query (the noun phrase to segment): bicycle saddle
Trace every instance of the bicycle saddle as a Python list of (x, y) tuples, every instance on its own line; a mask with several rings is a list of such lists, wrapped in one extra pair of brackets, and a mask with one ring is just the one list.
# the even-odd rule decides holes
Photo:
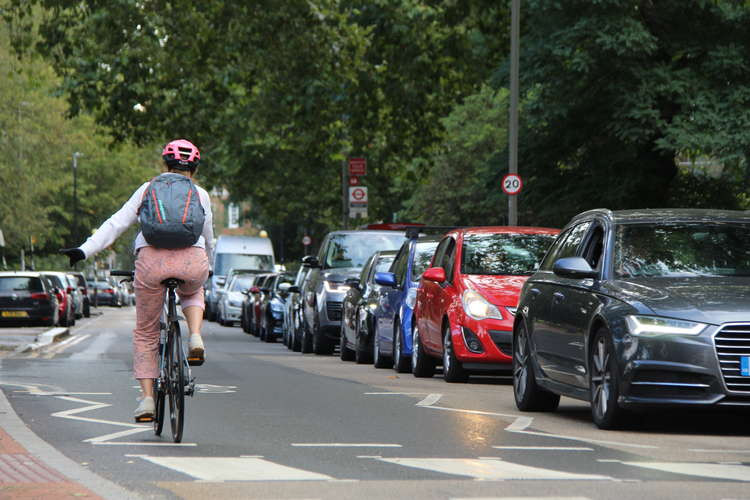
[(180, 284), (184, 283), (184, 280), (176, 278), (167, 278), (161, 282), (164, 285), (171, 288), (175, 288), (179, 286)]

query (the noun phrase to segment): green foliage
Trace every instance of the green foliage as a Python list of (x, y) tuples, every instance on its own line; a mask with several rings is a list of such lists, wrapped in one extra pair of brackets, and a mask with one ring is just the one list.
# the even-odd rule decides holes
[(526, 130), (521, 136), (521, 168), (527, 179), (527, 201), (534, 208), (525, 221), (560, 224), (577, 212), (593, 207), (626, 208), (676, 206), (711, 206), (730, 209), (737, 205), (736, 197), (688, 196), (676, 165), (676, 155), (706, 155), (724, 164), (727, 172), (740, 166), (750, 148), (747, 109), (750, 87), (750, 35), (747, 30), (750, 12), (746, 3), (720, 0), (693, 2), (687, 9), (684, 1), (636, 2), (629, 0), (531, 0), (524, 4), (525, 35), (523, 40), (522, 79), (531, 96), (524, 119)]
[[(29, 251), (31, 237), (35, 239), (35, 252), (39, 255), (55, 253), (61, 247), (80, 244), (86, 236), (125, 201), (136, 187), (156, 172), (158, 153), (152, 148), (137, 148), (127, 143), (111, 146), (112, 137), (88, 115), (82, 114), (73, 119), (67, 118), (68, 106), (64, 99), (55, 95), (60, 81), (47, 62), (30, 54), (17, 58), (10, 48), (7, 28), (3, 24), (0, 28), (0, 67), (4, 68), (0, 84), (0, 134), (0, 182), (3, 187), (3, 195), (0, 199), (0, 225), (6, 241), (5, 253), (11, 265), (16, 266), (21, 247)], [(74, 222), (72, 154), (80, 151), (77, 173), (78, 223)], [(117, 249), (127, 249), (128, 241), (118, 242)], [(151, 163), (143, 158), (155, 158)]]

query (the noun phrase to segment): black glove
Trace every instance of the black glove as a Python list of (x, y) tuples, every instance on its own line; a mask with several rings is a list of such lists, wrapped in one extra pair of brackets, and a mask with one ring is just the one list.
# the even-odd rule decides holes
[(76, 263), (80, 261), (85, 260), (86, 257), (83, 251), (79, 248), (70, 248), (68, 249), (60, 249), (59, 253), (63, 254), (69, 257), (71, 267), (74, 267)]

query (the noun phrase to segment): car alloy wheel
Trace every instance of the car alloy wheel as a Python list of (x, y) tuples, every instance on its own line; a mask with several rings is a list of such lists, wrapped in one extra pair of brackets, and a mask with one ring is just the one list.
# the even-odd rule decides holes
[(341, 361), (353, 361), (355, 358), (355, 352), (349, 348), (346, 344), (346, 334), (342, 325), (342, 330), (340, 336), (340, 357)]
[(358, 364), (364, 364), (373, 363), (372, 354), (368, 347), (366, 340), (363, 337), (362, 331), (367, 331), (366, 320), (363, 322), (357, 322), (355, 325), (355, 362)]
[(393, 365), (388, 363), (392, 360), (390, 360), (385, 357), (380, 349), (379, 342), (377, 336), (377, 331), (373, 335), (373, 363), (375, 368), (388, 368)]
[(619, 379), (611, 336), (607, 328), (600, 328), (595, 335), (591, 350), (589, 367), (590, 373), (590, 397), (592, 417), (595, 424), (602, 429), (616, 429), (625, 423), (627, 412), (618, 405), (619, 390)]
[(530, 355), (530, 348), (527, 330), (524, 322), (516, 324), (516, 329), (513, 341), (513, 382), (514, 396), (517, 408), (523, 411), (554, 411), (559, 404), (560, 396), (539, 388), (536, 382)]
[(455, 383), (467, 382), (469, 376), (468, 372), (464, 369), (461, 362), (456, 358), (452, 343), (452, 339), (450, 325), (446, 323), (444, 330), (443, 359), (443, 374), (446, 382)]
[(412, 329), (413, 331), (413, 350), (411, 359), (412, 369), (412, 373), (415, 377), (424, 378), (428, 378), (434, 376), (435, 366), (435, 360), (427, 355), (422, 346), (418, 330), (415, 324)]

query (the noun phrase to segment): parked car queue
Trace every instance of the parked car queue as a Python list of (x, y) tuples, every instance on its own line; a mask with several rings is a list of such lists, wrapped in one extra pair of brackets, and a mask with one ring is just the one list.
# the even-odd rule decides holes
[(368, 246), (371, 255), (362, 259), (349, 259), (355, 241), (373, 237), (366, 231), (330, 233), (317, 255), (306, 257), (297, 273), (285, 287), (257, 289), (256, 295), (267, 293), (284, 303), (281, 339), (292, 351), (331, 353), (330, 343), (336, 338), (341, 359), (431, 378), (440, 366), (447, 382), (463, 382), (478, 374), (512, 374), (515, 402), (521, 411), (554, 411), (562, 395), (590, 402), (593, 423), (605, 430), (629, 424), (632, 413), (665, 408), (750, 408), (750, 214), (744, 212), (684, 209), (621, 211), (599, 209), (580, 214), (562, 229), (511, 227), (456, 228), (440, 236), (424, 236), (431, 228), (410, 230)]
[(88, 281), (82, 272), (36, 271), (0, 271), (0, 325), (74, 326), (77, 319), (91, 316), (91, 308), (100, 305), (129, 305), (133, 303), (132, 296), (122, 284), (103, 281)]

